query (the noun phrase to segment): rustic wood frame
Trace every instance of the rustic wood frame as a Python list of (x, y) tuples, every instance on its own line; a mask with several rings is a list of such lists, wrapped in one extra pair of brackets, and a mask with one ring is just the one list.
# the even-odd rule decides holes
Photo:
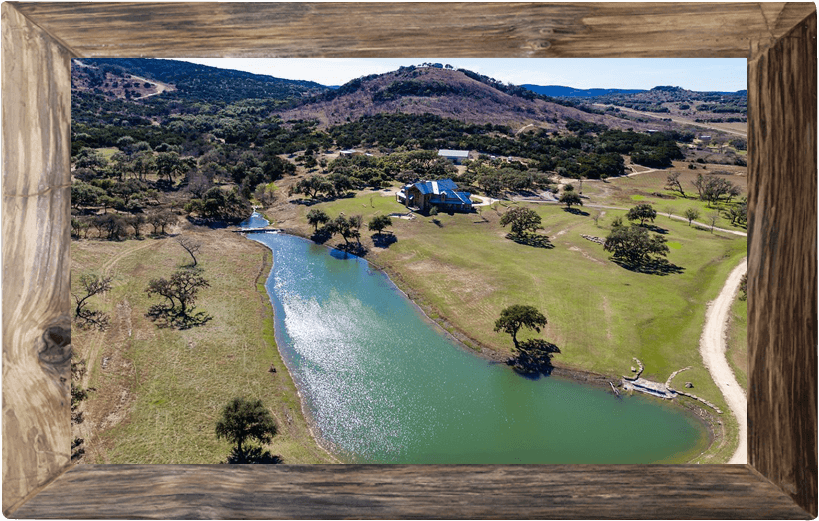
[[(816, 12), (813, 3), (680, 4), (542, 3), (351, 4), (335, 3), (208, 4), (196, 3), (138, 4), (5, 2), (2, 6), (3, 255), (3, 513), (24, 518), (207, 517), (279, 518), (283, 517), (434, 518), (543, 517), (566, 518), (809, 518), (817, 516), (817, 297)], [(116, 466), (70, 466), (68, 367), (70, 355), (69, 264), (70, 57), (138, 57), (252, 56), (291, 57), (491, 56), (498, 57), (743, 57), (748, 59), (749, 109), (749, 465), (569, 466)]]

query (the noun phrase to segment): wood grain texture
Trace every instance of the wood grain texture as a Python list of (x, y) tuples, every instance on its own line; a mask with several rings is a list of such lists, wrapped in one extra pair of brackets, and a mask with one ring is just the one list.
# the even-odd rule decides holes
[(69, 300), (70, 108), (70, 55), (38, 28), (34, 26), (7, 4), (2, 5), (2, 92), (3, 197), (2, 216), (3, 265), (3, 417), (3, 510), (10, 508), (70, 463), (70, 400), (69, 396), (70, 344)]
[[(805, 518), (816, 515), (816, 88), (815, 9), (812, 3), (712, 4), (287, 4), (116, 4), (64, 3), (3, 3), (3, 305), (3, 511), (21, 517), (82, 518), (143, 517), (318, 517), (401, 518), (409, 517), (754, 518)], [(80, 57), (318, 56), (498, 56), (519, 57), (726, 56), (749, 57), (749, 102), (751, 175), (749, 376), (750, 460), (765, 476), (750, 467), (629, 466), (525, 467), (192, 467), (81, 467), (70, 470), (20, 507), (22, 497), (59, 473), (69, 454), (68, 386), (57, 377), (70, 346), (61, 327), (68, 313), (68, 167), (69, 53)]]
[[(491, 518), (691, 519), (708, 518), (757, 519), (807, 519), (808, 515), (766, 480), (745, 465), (658, 465), (564, 466), (449, 465), (235, 466), (228, 471), (224, 466), (144, 466), (84, 465), (75, 467), (15, 513), (20, 518), (154, 518), (245, 518), (249, 519), (350, 518), (372, 519), (425, 518), (474, 519)], [(93, 482), (94, 494), (84, 493)]]
[(816, 144), (817, 104), (816, 17), (815, 13), (796, 27), (755, 60), (749, 62), (749, 83), (758, 87), (748, 93), (750, 158), (749, 173), (749, 333), (749, 463), (790, 495), (813, 515), (817, 515), (817, 242), (817, 163)]
[(752, 42), (772, 42), (816, 9), (812, 3), (743, 4), (707, 3), (372, 3), (157, 3), (149, 9), (133, 3), (51, 3), (14, 3), (19, 9), (81, 57), (413, 57), (584, 57), (651, 57), (747, 57)]

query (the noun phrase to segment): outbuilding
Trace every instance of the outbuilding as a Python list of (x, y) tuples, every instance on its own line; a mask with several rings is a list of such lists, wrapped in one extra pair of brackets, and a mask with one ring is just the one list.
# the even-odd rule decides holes
[(443, 157), (452, 161), (456, 164), (460, 164), (464, 160), (469, 158), (469, 150), (458, 150), (442, 149), (438, 151), (438, 157)]

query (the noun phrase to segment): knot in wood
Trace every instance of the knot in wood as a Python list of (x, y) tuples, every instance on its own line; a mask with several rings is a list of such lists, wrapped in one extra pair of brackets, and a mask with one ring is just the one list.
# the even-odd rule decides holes
[(38, 356), (41, 362), (50, 365), (61, 365), (67, 363), (70, 359), (72, 354), (71, 339), (71, 332), (70, 327), (65, 327), (61, 325), (54, 325), (46, 328), (42, 336), (42, 342), (38, 352)]

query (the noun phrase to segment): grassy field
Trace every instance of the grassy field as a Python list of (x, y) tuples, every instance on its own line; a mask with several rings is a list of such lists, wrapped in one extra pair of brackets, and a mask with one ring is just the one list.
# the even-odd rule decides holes
[[(558, 345), (563, 352), (555, 357), (556, 364), (616, 376), (629, 373), (635, 356), (645, 364), (645, 377), (664, 382), (671, 372), (689, 366), (693, 368), (675, 377), (674, 385), (681, 388), (686, 381), (694, 385), (692, 391), (727, 411), (727, 406), (704, 365), (698, 351), (707, 302), (716, 297), (730, 271), (746, 255), (747, 243), (744, 237), (690, 227), (687, 223), (659, 215), (654, 224), (664, 230), (670, 246), (668, 260), (682, 271), (665, 275), (635, 273), (612, 262), (602, 246), (582, 238), (581, 234), (606, 237), (610, 220), (627, 212), (607, 209), (597, 227), (590, 215), (568, 213), (556, 205), (528, 205), (541, 215), (545, 230), (555, 248), (547, 249), (518, 244), (505, 237), (508, 231), (499, 225), (500, 216), (514, 203), (502, 203), (483, 208), (480, 214), (440, 214), (434, 218), (417, 215), (412, 221), (393, 217), (393, 230), (398, 240), (387, 248), (375, 248), (366, 229), (361, 239), (370, 250), (369, 257), (385, 269), (433, 318), (444, 319), (447, 325), (472, 339), (471, 347), (486, 346), (501, 352), (511, 352), (512, 342), (508, 335), (493, 332), (494, 322), (503, 308), (516, 303), (535, 305), (550, 321), (540, 335), (523, 332), (519, 338), (541, 336)], [(406, 208), (380, 193), (361, 193), (357, 197), (316, 204), (333, 217), (342, 212), (346, 215), (362, 214), (365, 224), (372, 215), (406, 213)], [(731, 455), (737, 443), (731, 415), (719, 417), (728, 428), (728, 439), (714, 445), (700, 462), (718, 461)], [(650, 173), (616, 182), (641, 182), (642, 191), (648, 191), (658, 178)], [(309, 207), (300, 205), (297, 232), (308, 235), (312, 232), (303, 219)], [(619, 202), (599, 197), (601, 203)], [(667, 173), (658, 172), (664, 184)]]
[[(72, 241), (72, 279), (76, 291), (78, 274), (89, 272), (113, 275), (113, 288), (103, 296), (91, 297), (89, 307), (110, 312), (112, 327), (105, 333), (74, 328), (73, 339), (76, 352), (89, 363), (88, 386), (97, 388), (85, 403), (85, 422), (77, 427), (85, 441), (87, 463), (218, 463), (227, 457), (231, 444), (215, 437), (214, 426), (222, 407), (235, 396), (261, 399), (276, 419), (279, 433), (269, 447), (272, 453), (281, 455), (286, 463), (318, 463), (332, 460), (313, 440), (302, 414), (296, 389), (278, 353), (273, 333), (273, 312), (263, 286), (270, 260), (270, 252), (256, 243), (225, 230), (184, 230), (183, 234), (203, 243), (199, 261), (211, 286), (203, 290), (196, 306), (214, 317), (204, 325), (186, 330), (162, 329), (144, 315), (151, 304), (160, 302), (144, 293), (149, 279), (172, 274), (175, 268), (191, 260), (173, 238), (134, 240), (118, 242), (90, 240)], [(267, 372), (272, 365), (276, 373)]]
[[(707, 175), (709, 170), (700, 168), (693, 170), (687, 169), (687, 163), (676, 163), (673, 168), (639, 174), (631, 177), (614, 178), (604, 181), (583, 181), (583, 195), (587, 197), (586, 205), (601, 204), (628, 208), (638, 204), (651, 203), (659, 215), (666, 216), (669, 211), (675, 216), (683, 216), (686, 209), (693, 208), (699, 211), (700, 217), (695, 221), (711, 226), (707, 216), (715, 212), (721, 213), (715, 227), (745, 232), (745, 227), (731, 224), (729, 219), (724, 214), (725, 204), (711, 207), (704, 201), (698, 200), (696, 190), (691, 182), (700, 174)], [(747, 193), (747, 177), (745, 168), (721, 165), (708, 165), (711, 171), (727, 172), (723, 177), (739, 187), (743, 193)], [(679, 178), (687, 197), (682, 197), (678, 192), (665, 189), (667, 177), (672, 172), (680, 172)], [(580, 186), (575, 182), (576, 189)]]

